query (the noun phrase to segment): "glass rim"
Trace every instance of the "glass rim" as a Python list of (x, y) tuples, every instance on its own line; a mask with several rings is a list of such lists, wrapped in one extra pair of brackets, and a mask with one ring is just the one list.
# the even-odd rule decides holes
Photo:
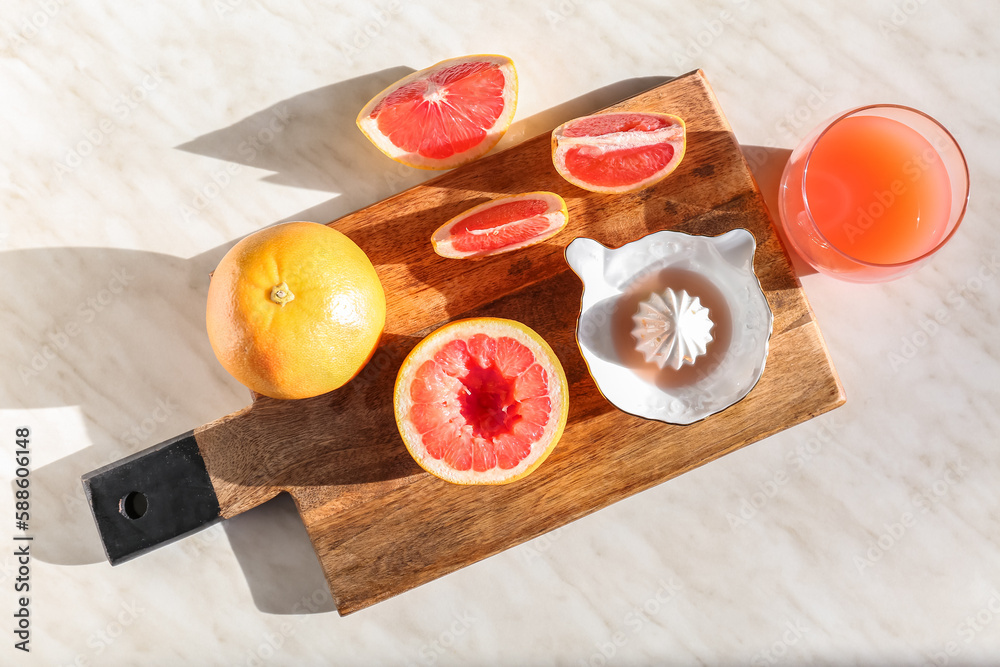
[[(967, 161), (959, 144), (953, 135), (938, 121), (928, 114), (912, 107), (895, 104), (872, 104), (850, 109), (838, 115), (826, 125), (813, 141), (804, 161), (801, 185), (804, 212), (807, 216), (816, 235), (831, 249), (848, 260), (867, 267), (887, 269), (906, 267), (922, 261), (940, 250), (952, 237), (960, 226), (966, 213), (970, 192), (970, 179)], [(965, 190), (961, 209), (954, 225), (947, 235), (930, 249), (917, 257), (902, 262), (890, 263), (876, 263), (857, 258), (840, 249), (823, 234), (816, 222), (810, 209), (806, 186), (811, 157), (823, 137), (836, 125), (846, 118), (870, 109), (898, 109), (921, 116), (930, 121), (946, 135), (957, 151), (965, 178)], [(940, 154), (935, 146), (935, 151)]]

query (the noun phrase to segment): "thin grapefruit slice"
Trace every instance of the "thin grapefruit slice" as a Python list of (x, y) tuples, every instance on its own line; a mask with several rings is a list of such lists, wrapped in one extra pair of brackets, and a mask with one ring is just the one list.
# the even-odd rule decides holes
[(549, 455), (562, 435), (568, 416), (568, 384), (560, 362), (548, 344), (531, 328), (512, 320), (496, 318), (473, 318), (454, 321), (431, 333), (414, 348), (401, 366), (394, 389), (394, 408), (397, 425), (407, 449), (421, 467), (440, 478), (458, 484), (505, 484), (521, 478), (535, 470)]
[(515, 111), (517, 94), (517, 79), (513, 61), (508, 57), (497, 55), (472, 55), (447, 60), (407, 76), (388, 87), (368, 102), (357, 118), (357, 126), (381, 151), (394, 160), (420, 169), (450, 169), (480, 157), (496, 144), (510, 125)]
[(684, 120), (669, 114), (646, 112), (609, 112), (574, 119), (556, 128), (552, 134), (552, 157), (554, 166), (561, 176), (571, 183), (589, 191), (603, 193), (620, 193), (636, 191), (650, 186), (667, 176), (678, 166), (684, 156), (686, 145), (686, 133)]
[(453, 218), (437, 229), (430, 238), (436, 254), (451, 258), (474, 258), (490, 256), (535, 244), (553, 236), (564, 228), (568, 220), (568, 213), (565, 201), (559, 195), (549, 192), (530, 192), (493, 200), (474, 207)]

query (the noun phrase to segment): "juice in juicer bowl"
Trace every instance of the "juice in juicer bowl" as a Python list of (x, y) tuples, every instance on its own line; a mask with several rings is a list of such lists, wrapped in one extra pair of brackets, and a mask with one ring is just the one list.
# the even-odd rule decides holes
[[(774, 317), (752, 267), (756, 241), (746, 229), (735, 229), (713, 238), (672, 231), (658, 231), (613, 250), (590, 238), (576, 238), (565, 250), (566, 261), (585, 284), (576, 335), (580, 351), (599, 390), (616, 407), (635, 416), (676, 424), (691, 424), (729, 407), (746, 396), (763, 374)], [(639, 326), (640, 305), (655, 293), (663, 295), (668, 288), (691, 297), (682, 302), (706, 309), (711, 320), (711, 340), (702, 354), (692, 354), (680, 368), (650, 360), (638, 348), (644, 344), (631, 333)], [(703, 324), (694, 334), (704, 336)], [(663, 299), (652, 299), (662, 305)]]

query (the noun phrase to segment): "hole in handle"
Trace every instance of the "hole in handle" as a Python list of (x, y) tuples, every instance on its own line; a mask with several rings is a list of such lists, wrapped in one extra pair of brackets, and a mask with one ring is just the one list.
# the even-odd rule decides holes
[(122, 515), (131, 520), (135, 520), (141, 518), (146, 512), (148, 508), (148, 501), (146, 497), (143, 493), (136, 491), (131, 491), (121, 498), (119, 505), (119, 510)]

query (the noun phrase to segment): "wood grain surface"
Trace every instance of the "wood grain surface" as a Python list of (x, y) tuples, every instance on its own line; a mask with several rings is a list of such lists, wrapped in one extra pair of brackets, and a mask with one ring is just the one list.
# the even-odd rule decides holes
[[(224, 517), (232, 517), (284, 491), (293, 495), (342, 615), (356, 611), (535, 537), (783, 429), (841, 405), (845, 398), (812, 312), (781, 245), (736, 140), (703, 74), (698, 70), (615, 105), (612, 109), (661, 111), (682, 116), (688, 125), (688, 152), (676, 172), (653, 188), (627, 195), (601, 195), (580, 190), (561, 179), (551, 164), (549, 134), (539, 136), (330, 223), (358, 243), (373, 261), (387, 294), (386, 332), (375, 355), (359, 376), (341, 390), (311, 399), (290, 402), (258, 397), (248, 408), (195, 430)], [(758, 243), (754, 266), (775, 318), (764, 377), (745, 399), (728, 409), (691, 426), (674, 426), (626, 415), (603, 398), (589, 375), (574, 338), (583, 286), (564, 261), (563, 249), (574, 238), (585, 235), (613, 248), (662, 228), (714, 236), (739, 226), (752, 231)], [(465, 487), (448, 484), (421, 471), (409, 457), (395, 427), (391, 392), (401, 360), (424, 335), (451, 319), (478, 315), (513, 318), (537, 330), (557, 352), (570, 382), (570, 415), (564, 435), (550, 458), (527, 479), (501, 487)], [(433, 229), (455, 214), (496, 197), (531, 190), (550, 190), (566, 198), (571, 218), (566, 230), (540, 245), (479, 261), (447, 260), (434, 254), (428, 241)]]

